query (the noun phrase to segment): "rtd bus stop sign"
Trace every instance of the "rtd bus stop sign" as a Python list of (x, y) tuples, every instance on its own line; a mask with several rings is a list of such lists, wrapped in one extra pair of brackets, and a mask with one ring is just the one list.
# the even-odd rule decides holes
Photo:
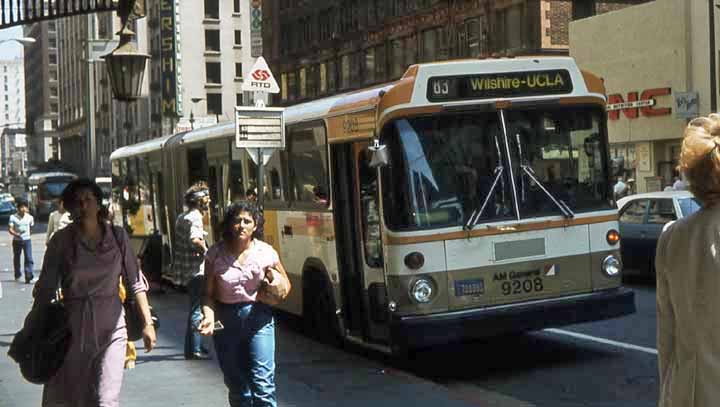
[[(236, 118), (236, 147), (241, 148), (245, 148), (251, 156), (255, 163), (265, 165), (272, 154), (266, 154), (258, 153), (258, 150), (271, 149), (285, 149), (285, 142), (283, 108), (260, 107), (238, 107), (235, 108)], [(264, 159), (260, 160), (258, 155), (262, 154)]]
[(269, 108), (264, 106), (264, 97), (259, 97), (263, 93), (279, 93), (280, 89), (264, 58), (260, 55), (251, 69), (247, 79), (242, 86), (242, 90), (255, 92), (255, 107), (236, 107), (236, 148), (245, 148), (258, 167), (257, 193), (259, 206), (262, 210), (264, 197), (264, 168), (275, 149), (285, 149), (285, 141), (283, 108)]

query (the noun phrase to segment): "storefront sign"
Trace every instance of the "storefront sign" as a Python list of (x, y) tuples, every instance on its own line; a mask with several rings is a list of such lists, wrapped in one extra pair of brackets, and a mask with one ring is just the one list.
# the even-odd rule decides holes
[(573, 87), (569, 72), (565, 70), (547, 70), (545, 71), (516, 72), (445, 77), (435, 77), (428, 79), (427, 99), (435, 102), (468, 99), (486, 99), (572, 93)]
[(160, 5), (160, 26), (161, 48), (161, 85), (162, 89), (161, 108), (162, 114), (176, 116), (179, 112), (178, 105), (177, 78), (176, 41), (176, 31), (175, 4), (173, 0), (161, 0)]
[(619, 120), (621, 111), (626, 118), (631, 119), (637, 119), (641, 113), (643, 117), (649, 117), (670, 115), (672, 111), (670, 107), (662, 108), (655, 107), (657, 104), (656, 97), (670, 95), (671, 93), (671, 88), (657, 88), (653, 89), (648, 89), (641, 92), (634, 91), (627, 94), (627, 102), (621, 94), (612, 94), (608, 95), (608, 103), (607, 108), (609, 120)]
[(262, 0), (250, 0), (250, 30), (251, 52), (251, 57), (260, 57), (263, 53), (262, 30)]

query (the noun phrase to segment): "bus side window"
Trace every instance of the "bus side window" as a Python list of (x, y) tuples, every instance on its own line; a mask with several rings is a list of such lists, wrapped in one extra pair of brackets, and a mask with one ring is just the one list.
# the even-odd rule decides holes
[(378, 190), (377, 171), (369, 166), (371, 156), (368, 150), (364, 150), (361, 154), (358, 160), (358, 171), (360, 186), (360, 203), (363, 241), (365, 256), (365, 260), (368, 266), (373, 267), (382, 267), (383, 261), (382, 245), (378, 199)]

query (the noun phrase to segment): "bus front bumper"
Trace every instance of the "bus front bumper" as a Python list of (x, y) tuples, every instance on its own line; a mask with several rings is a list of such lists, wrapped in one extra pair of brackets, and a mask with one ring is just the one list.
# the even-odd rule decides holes
[(408, 348), (410, 349), (490, 337), (501, 335), (601, 320), (632, 314), (636, 311), (633, 291), (625, 288), (617, 288), (568, 297), (540, 300), (513, 304), (419, 316), (395, 317), (392, 326), (392, 335), (393, 347)]

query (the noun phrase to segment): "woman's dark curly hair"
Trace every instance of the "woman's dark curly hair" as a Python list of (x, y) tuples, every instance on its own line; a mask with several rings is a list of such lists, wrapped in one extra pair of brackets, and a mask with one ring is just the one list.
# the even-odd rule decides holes
[(106, 220), (109, 216), (109, 210), (102, 205), (103, 194), (102, 190), (93, 180), (86, 178), (80, 178), (70, 182), (64, 189), (61, 195), (62, 202), (64, 207), (68, 212), (72, 213), (74, 209), (78, 206), (77, 194), (82, 190), (89, 190), (93, 194), (97, 201), (98, 208), (100, 209), (98, 216), (99, 215), (100, 220)]
[(256, 229), (252, 236), (253, 238), (262, 240), (263, 236), (263, 224), (264, 222), (262, 214), (259, 208), (255, 203), (248, 201), (236, 201), (229, 206), (226, 210), (222, 224), (222, 236), (224, 241), (232, 241), (234, 237), (233, 225), (235, 224), (237, 216), (242, 212), (246, 212), (251, 215), (256, 225)]

